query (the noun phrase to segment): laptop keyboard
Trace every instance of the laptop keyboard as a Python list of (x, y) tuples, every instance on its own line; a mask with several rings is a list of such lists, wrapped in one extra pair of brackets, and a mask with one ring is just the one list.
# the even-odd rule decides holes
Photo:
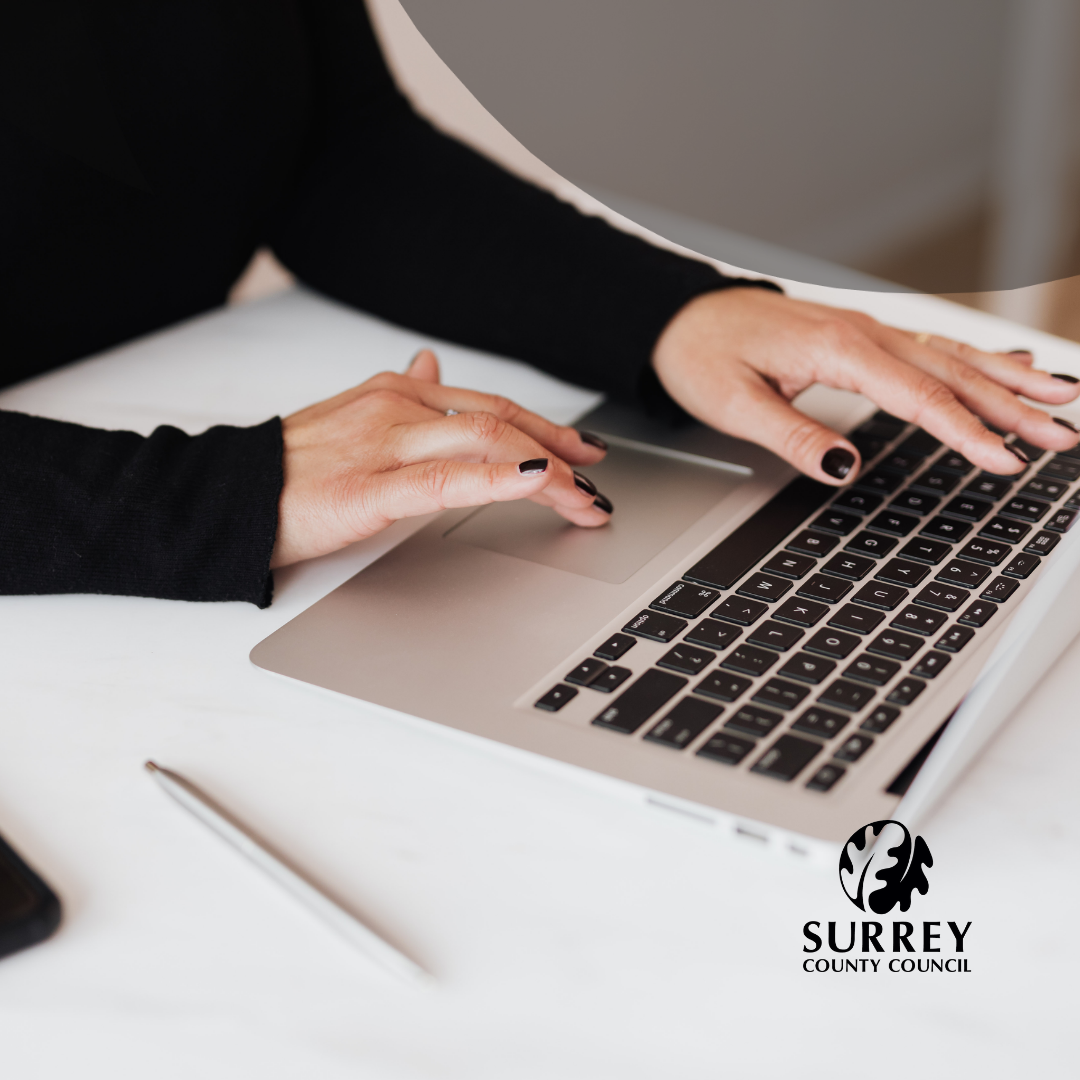
[[(555, 713), (580, 693), (596, 695), (598, 710), (591, 724), (621, 736), (641, 735), (660, 752), (677, 751), (820, 792), (832, 790), (866, 756), (935, 678), (946, 678), (949, 664), (1001, 610), (1073, 523), (1080, 507), (1080, 448), (1055, 455), (1015, 438), (1012, 443), (1032, 460), (1022, 473), (1007, 477), (982, 472), (927, 433), (880, 411), (850, 436), (868, 464), (854, 485), (841, 491), (803, 477), (788, 485), (673, 583), (535, 703), (537, 709)], [(641, 638), (671, 646), (647, 668), (634, 664), (633, 650)]]

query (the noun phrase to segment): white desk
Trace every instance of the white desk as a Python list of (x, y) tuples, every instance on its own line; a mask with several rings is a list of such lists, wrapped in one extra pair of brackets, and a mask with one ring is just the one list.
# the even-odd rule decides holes
[[(1075, 723), (1079, 643), (922, 830), (934, 854), (930, 894), (914, 903), (913, 918), (970, 921), (970, 975), (808, 975), (800, 971), (803, 922), (856, 916), (831, 874), (792, 864), (702, 826), (608, 800), (562, 775), (448, 736), (441, 729), (270, 677), (247, 663), (252, 645), (385, 550), (402, 529), (281, 574), (271, 609), (95, 596), (0, 598), (4, 703), (0, 724), (0, 828), (54, 884), (65, 902), (66, 922), (53, 941), (0, 963), (0, 1069), (13, 1080), (88, 1078), (393, 1078), (397, 1080), (641, 1080), (657, 1078), (1075, 1076), (1076, 907), (1080, 886), (1080, 727)], [(338, 391), (385, 367), (401, 368), (423, 340), (299, 292), (209, 316), (0, 395), (0, 406), (143, 432), (164, 421), (195, 431), (215, 422), (253, 423)], [(140, 768), (149, 755), (198, 781), (392, 934), (441, 978), (441, 990), (426, 997), (387, 980), (173, 805)], [(1080, 348), (925, 298), (866, 294), (858, 302), (883, 317), (1001, 348), (1033, 344), (1041, 367), (1080, 374)], [(446, 380), (506, 392), (556, 419), (568, 420), (595, 399), (519, 366), (442, 346)], [(796, 285), (796, 295), (831, 295)]]

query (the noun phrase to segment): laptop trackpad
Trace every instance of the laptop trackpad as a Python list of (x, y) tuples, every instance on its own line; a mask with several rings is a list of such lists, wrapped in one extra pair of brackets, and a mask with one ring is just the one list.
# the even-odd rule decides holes
[(586, 472), (616, 508), (609, 525), (594, 529), (579, 528), (565, 521), (550, 509), (525, 500), (484, 506), (444, 534), (448, 539), (615, 584), (622, 583), (747, 479), (746, 473), (687, 462), (613, 445), (604, 461)]

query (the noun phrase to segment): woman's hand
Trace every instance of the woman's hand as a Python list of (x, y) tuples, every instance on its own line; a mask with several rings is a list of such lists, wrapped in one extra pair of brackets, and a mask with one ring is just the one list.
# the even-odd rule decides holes
[(978, 417), (1033, 444), (1060, 452), (1078, 443), (1074, 428), (1021, 401), (1018, 395), (1057, 406), (1073, 401), (1080, 389), (1068, 376), (1064, 379), (1033, 369), (1031, 353), (987, 353), (948, 339), (891, 328), (862, 313), (816, 305), (757, 288), (734, 288), (702, 295), (685, 306), (667, 326), (654, 349), (653, 364), (661, 383), (673, 398), (698, 419), (729, 434), (761, 444), (817, 480), (837, 485), (854, 476), (860, 467), (859, 454), (848, 440), (794, 409), (789, 401), (815, 382), (862, 393), (892, 414), (919, 425), (981, 468), (1001, 475), (1017, 472), (1022, 463)]
[(450, 508), (526, 498), (548, 506), (576, 525), (594, 527), (608, 522), (612, 504), (570, 466), (595, 464), (604, 457), (603, 441), (551, 423), (506, 399), (440, 385), (436, 356), (426, 350), (417, 355), (405, 376), (385, 372), (342, 394), (291, 415), (283, 421), (284, 483), (279, 505), (279, 526), (270, 566), (279, 567), (336, 550), (379, 531), (398, 519)]

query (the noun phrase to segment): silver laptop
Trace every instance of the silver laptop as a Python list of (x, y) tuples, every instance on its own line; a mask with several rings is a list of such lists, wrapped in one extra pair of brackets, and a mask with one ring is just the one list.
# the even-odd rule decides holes
[(1080, 450), (1057, 455), (1024, 445), (1033, 462), (1019, 477), (984, 474), (926, 433), (883, 412), (864, 417), (851, 434), (866, 463), (856, 483), (840, 490), (801, 477), (769, 452), (695, 424), (669, 425), (608, 403), (580, 421), (611, 445), (607, 459), (588, 473), (616, 507), (609, 527), (582, 531), (529, 501), (447, 512), (257, 645), (250, 657), (261, 668), (600, 774), (622, 793), (802, 855), (831, 855), (860, 825), (889, 817), (911, 823), (942, 793), (1080, 630), (1080, 548), (1067, 532), (1080, 506)]

